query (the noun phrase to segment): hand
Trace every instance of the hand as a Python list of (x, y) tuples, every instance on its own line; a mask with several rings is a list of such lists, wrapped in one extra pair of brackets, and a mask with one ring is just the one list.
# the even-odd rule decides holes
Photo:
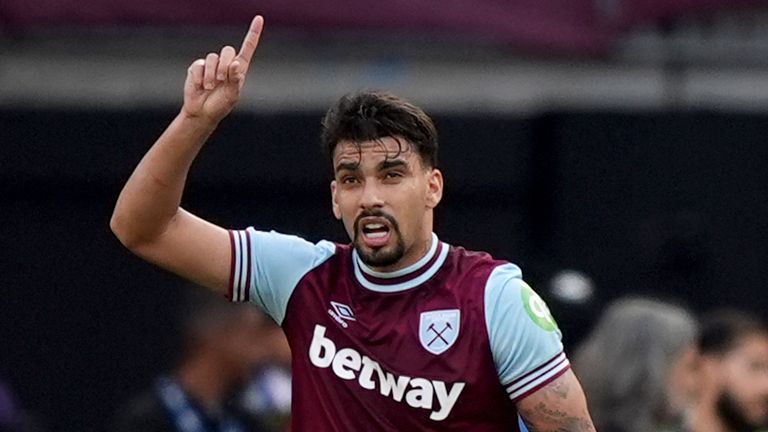
[(218, 122), (231, 112), (239, 98), (252, 57), (258, 45), (264, 23), (262, 16), (256, 16), (252, 21), (238, 54), (232, 46), (224, 46), (219, 54), (209, 53), (205, 59), (199, 59), (192, 63), (189, 68), (184, 88), (184, 103), (181, 111), (188, 116)]

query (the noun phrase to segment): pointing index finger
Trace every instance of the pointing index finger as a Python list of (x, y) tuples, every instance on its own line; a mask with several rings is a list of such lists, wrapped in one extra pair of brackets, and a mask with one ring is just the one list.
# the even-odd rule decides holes
[(252, 21), (249, 29), (244, 39), (240, 50), (237, 57), (240, 60), (247, 66), (250, 63), (252, 56), (257, 48), (264, 23), (263, 16), (257, 15)]

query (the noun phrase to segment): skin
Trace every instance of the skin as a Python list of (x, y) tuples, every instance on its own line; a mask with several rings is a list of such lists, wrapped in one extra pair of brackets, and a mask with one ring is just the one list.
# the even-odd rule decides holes
[(541, 389), (518, 402), (517, 407), (519, 413), (529, 430), (539, 432), (578, 432), (596, 431), (588, 411), (585, 397), (582, 388), (573, 372), (569, 370), (565, 373)]
[(723, 403), (723, 399), (729, 399), (731, 407), (742, 422), (754, 429), (765, 428), (768, 424), (768, 335), (762, 334), (747, 335), (729, 352), (722, 355), (703, 356), (701, 360), (701, 376), (702, 388), (701, 395), (691, 417), (691, 430), (698, 432), (736, 432), (736, 428), (723, 418), (719, 405)]
[[(440, 170), (424, 166), (420, 157), (409, 144), (402, 152), (396, 139), (389, 137), (376, 141), (363, 142), (358, 146), (350, 142), (339, 143), (334, 152), (334, 163), (335, 179), (331, 182), (332, 206), (335, 217), (341, 221), (362, 257), (397, 256), (396, 262), (378, 267), (373, 259), (365, 260), (379, 271), (394, 271), (413, 264), (426, 254), (431, 244), (433, 210), (441, 200), (443, 188), (443, 179)], [(387, 244), (379, 247), (368, 247), (362, 239), (362, 224), (356, 221), (383, 223), (389, 227), (390, 234)], [(398, 244), (402, 244), (403, 251), (396, 251)], [(378, 214), (385, 217), (368, 216)]]
[[(240, 50), (228, 46), (195, 61), (189, 68), (184, 87), (184, 103), (180, 112), (138, 165), (120, 194), (110, 224), (114, 233), (123, 244), (137, 255), (183, 277), (225, 294), (228, 288), (231, 253), (227, 231), (186, 211), (179, 206), (190, 166), (205, 142), (221, 120), (228, 115), (238, 100), (263, 28), (263, 19), (258, 15), (253, 20)], [(344, 225), (360, 252), (377, 271), (391, 271), (409, 266), (422, 258), (430, 246), (434, 210), (442, 197), (443, 179), (439, 170), (424, 165), (409, 143), (398, 146), (396, 137), (385, 137), (377, 141), (361, 143), (360, 147), (348, 142), (339, 142), (334, 153), (335, 178), (331, 185), (333, 213)], [(531, 431), (594, 431), (587, 411), (583, 393), (574, 375), (568, 372), (517, 404)], [(385, 243), (372, 246), (360, 238), (359, 225), (367, 223), (361, 216), (387, 224), (391, 232)]]
[(695, 398), (695, 394), (697, 386), (697, 378), (695, 373), (696, 365), (696, 349), (692, 346), (684, 349), (675, 359), (672, 363), (668, 371), (666, 392), (667, 400), (661, 403), (665, 409), (661, 416), (662, 421), (666, 424), (679, 424)]
[(218, 53), (210, 53), (203, 59), (198, 59), (189, 67), (184, 86), (184, 103), (180, 112), (137, 166), (119, 196), (110, 224), (114, 233), (127, 248), (147, 260), (197, 283), (223, 293), (227, 293), (231, 255), (227, 231), (186, 211), (179, 206), (190, 166), (205, 142), (221, 120), (229, 114), (239, 98), (252, 57), (258, 45), (264, 23), (263, 18), (258, 16), (253, 19), (239, 52), (233, 55), (234, 47), (226, 46)]

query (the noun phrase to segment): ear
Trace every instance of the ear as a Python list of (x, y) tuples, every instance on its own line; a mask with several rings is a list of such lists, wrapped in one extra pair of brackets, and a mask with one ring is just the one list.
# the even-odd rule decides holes
[(433, 168), (427, 171), (427, 195), (426, 204), (429, 209), (434, 209), (438, 205), (442, 198), (443, 190), (443, 177), (441, 171), (435, 168)]
[(334, 179), (331, 184), (332, 210), (334, 215), (337, 220), (341, 220), (341, 213), (337, 198), (337, 184)]

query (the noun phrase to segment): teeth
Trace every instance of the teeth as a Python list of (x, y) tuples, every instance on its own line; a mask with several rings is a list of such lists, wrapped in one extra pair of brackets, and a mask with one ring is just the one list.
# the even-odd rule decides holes
[(376, 239), (378, 238), (382, 238), (387, 235), (387, 232), (374, 232), (372, 233), (365, 233), (364, 235), (368, 238)]
[(366, 224), (365, 227), (367, 229), (371, 229), (371, 230), (375, 229), (379, 229), (384, 227), (384, 225), (383, 224), (373, 223), (371, 224)]

